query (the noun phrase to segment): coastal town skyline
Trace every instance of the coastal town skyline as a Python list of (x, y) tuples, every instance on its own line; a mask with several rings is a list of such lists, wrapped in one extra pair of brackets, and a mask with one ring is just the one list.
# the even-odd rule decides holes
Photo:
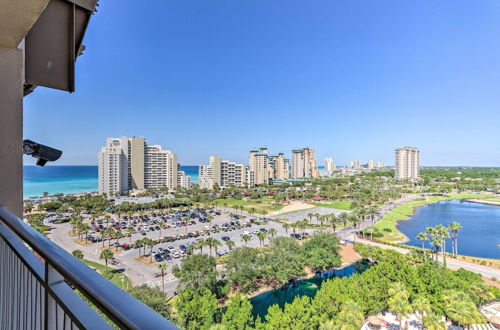
[[(497, 90), (500, 73), (499, 10), (496, 2), (422, 1), (404, 4), (393, 0), (384, 3), (319, 1), (311, 4), (278, 0), (271, 2), (224, 3), (216, 6), (189, 1), (177, 2), (147, 2), (138, 7), (131, 1), (100, 3), (99, 11), (86, 34), (85, 46), (92, 51), (79, 58), (75, 73), (78, 89), (72, 95), (41, 88), (25, 98), (24, 137), (61, 149), (64, 153), (58, 164), (95, 165), (95, 152), (107, 136), (147, 135), (151, 141), (177, 151), (184, 164), (203, 164), (213, 153), (240, 163), (247, 158), (243, 150), (266, 145), (277, 150), (288, 150), (297, 146), (315, 146), (318, 159), (334, 156), (338, 164), (346, 164), (353, 159), (379, 159), (388, 164), (392, 163), (392, 149), (404, 145), (417, 145), (426, 152), (421, 164), (428, 166), (500, 166), (500, 153), (492, 141), (498, 141), (500, 95)], [(128, 24), (129, 19), (138, 20), (138, 24)], [(124, 50), (122, 45), (135, 45)]]

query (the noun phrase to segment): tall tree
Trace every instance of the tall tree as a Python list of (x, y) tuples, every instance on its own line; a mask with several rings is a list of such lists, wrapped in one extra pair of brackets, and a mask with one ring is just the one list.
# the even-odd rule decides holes
[(108, 260), (113, 258), (114, 254), (113, 253), (110, 249), (106, 248), (101, 253), (99, 257), (99, 259), (104, 259), (105, 261), (106, 267), (108, 264)]
[(397, 282), (392, 284), (389, 288), (388, 292), (390, 296), (388, 300), (389, 311), (396, 313), (399, 324), (401, 330), (402, 328), (402, 322), (404, 318), (411, 314), (413, 310), (409, 302), (409, 295), (402, 283)]
[(166, 271), (168, 267), (168, 265), (164, 262), (160, 262), (157, 266), (160, 271), (160, 273), (162, 280), (162, 291), (165, 292), (165, 287), (164, 276), (166, 275)]
[(179, 279), (179, 283), (181, 287), (190, 287), (198, 290), (201, 287), (206, 287), (212, 290), (215, 286), (216, 278), (217, 277), (215, 258), (205, 254), (193, 254), (193, 255), (185, 257), (182, 261), (180, 266), (176, 265), (172, 268), (173, 275)]
[(207, 329), (214, 323), (219, 310), (217, 300), (214, 294), (207, 289), (197, 290), (189, 287), (182, 290), (177, 297), (176, 306), (178, 313), (179, 324), (182, 329), (190, 330)]
[(352, 301), (347, 301), (343, 306), (340, 312), (337, 316), (334, 321), (335, 329), (344, 330), (355, 330), (359, 329), (363, 323), (364, 319), (364, 315), (362, 309), (359, 305)]
[(221, 323), (229, 329), (253, 329), (255, 322), (252, 312), (252, 305), (247, 297), (242, 297), (240, 293), (238, 293), (233, 297), (231, 298), (227, 307), (226, 311), (223, 316)]

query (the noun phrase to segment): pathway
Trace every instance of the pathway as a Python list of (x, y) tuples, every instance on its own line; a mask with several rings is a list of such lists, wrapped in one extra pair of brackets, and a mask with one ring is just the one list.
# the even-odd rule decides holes
[[(480, 274), (489, 278), (495, 277), (496, 279), (500, 278), (500, 270), (484, 266), (473, 264), (463, 261), (450, 258), (446, 259), (448, 269), (457, 270), (461, 268)], [(400, 247), (397, 247), (362, 239), (358, 239), (359, 242), (363, 243), (368, 245), (377, 246), (384, 249), (391, 249), (405, 254), (410, 252), (411, 250)], [(441, 256), (438, 260), (442, 260)]]

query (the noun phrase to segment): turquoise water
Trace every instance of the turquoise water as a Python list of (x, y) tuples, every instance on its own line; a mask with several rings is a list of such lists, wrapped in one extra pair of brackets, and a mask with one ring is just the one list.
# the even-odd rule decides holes
[[(97, 191), (98, 171), (98, 166), (47, 166), (43, 167), (33, 166), (24, 166), (23, 173), (24, 173), (23, 192), (24, 197), (42, 196), (44, 191), (50, 194), (61, 193), (67, 194), (73, 193)], [(181, 170), (185, 171), (187, 175), (191, 176), (193, 182), (197, 182), (198, 176), (198, 166), (181, 166)]]
[(282, 309), (286, 303), (291, 303), (295, 297), (299, 297), (306, 296), (313, 297), (324, 281), (336, 277), (343, 277), (350, 276), (356, 273), (360, 273), (367, 269), (371, 264), (363, 260), (341, 269), (329, 271), (316, 275), (312, 278), (298, 281), (294, 284), (290, 284), (274, 290), (267, 291), (250, 299), (253, 306), (253, 314), (260, 316), (263, 320), (269, 307), (277, 303)]
[[(461, 200), (450, 200), (422, 206), (417, 208), (414, 215), (410, 219), (399, 222), (398, 229), (411, 240), (405, 244), (421, 247), (421, 242), (416, 239), (417, 235), (425, 230), (426, 227), (442, 224), (446, 226), (455, 221), (459, 222), (463, 228), (458, 235), (458, 253), (471, 256), (500, 259), (500, 206), (487, 205), (469, 202)], [(446, 243), (446, 250), (451, 253), (451, 241), (449, 238)], [(429, 249), (429, 241), (425, 241), (425, 246)]]

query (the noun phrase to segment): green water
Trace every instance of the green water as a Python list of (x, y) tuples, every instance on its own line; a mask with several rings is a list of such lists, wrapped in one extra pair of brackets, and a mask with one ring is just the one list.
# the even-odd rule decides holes
[(253, 314), (260, 316), (263, 320), (269, 307), (277, 303), (282, 308), (287, 303), (291, 303), (295, 297), (299, 297), (306, 296), (313, 297), (324, 281), (336, 277), (343, 277), (350, 276), (356, 273), (360, 273), (367, 269), (370, 265), (370, 263), (366, 261), (361, 261), (338, 270), (324, 272), (308, 279), (297, 281), (294, 285), (290, 284), (277, 289), (265, 292), (250, 299), (253, 306)]

